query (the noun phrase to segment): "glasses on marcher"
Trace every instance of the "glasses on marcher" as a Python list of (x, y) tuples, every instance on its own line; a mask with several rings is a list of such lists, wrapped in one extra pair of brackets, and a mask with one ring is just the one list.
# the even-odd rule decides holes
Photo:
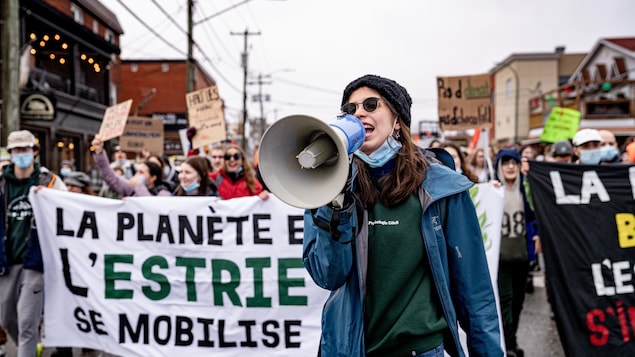
[(383, 98), (375, 97), (370, 97), (363, 100), (362, 103), (358, 103), (350, 102), (345, 104), (341, 107), (341, 111), (347, 114), (354, 115), (357, 110), (359, 104), (361, 104), (364, 110), (369, 113), (373, 112), (379, 107), (379, 101)]
[(240, 153), (236, 153), (232, 155), (230, 154), (225, 154), (223, 159), (228, 161), (233, 158), (236, 162), (237, 161), (241, 159), (242, 159), (242, 155)]
[(505, 158), (501, 160), (501, 164), (504, 166), (506, 166), (510, 165), (515, 166), (519, 165), (519, 163), (516, 159), (512, 158)]

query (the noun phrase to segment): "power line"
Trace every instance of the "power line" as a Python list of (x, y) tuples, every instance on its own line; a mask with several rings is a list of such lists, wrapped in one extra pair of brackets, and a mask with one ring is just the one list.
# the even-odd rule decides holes
[(156, 7), (183, 33), (186, 35), (187, 35), (187, 31), (181, 27), (171, 15), (166, 11), (164, 9), (156, 0), (151, 0)]
[(145, 27), (151, 32), (158, 38), (168, 45), (170, 47), (174, 49), (179, 53), (185, 56), (187, 56), (187, 54), (177, 47), (168, 41), (160, 35), (140, 18), (140, 17), (124, 4), (122, 0), (117, 0), (119, 4), (123, 7), (136, 19)]
[(335, 94), (339, 95), (342, 93), (339, 91), (337, 91), (329, 89), (321, 88), (313, 86), (308, 85), (303, 83), (300, 83), (282, 79), (276, 79), (276, 82), (277, 81), (304, 88), (307, 89), (318, 91), (330, 94)]
[[(216, 68), (213, 64), (211, 59), (205, 52), (198, 44), (199, 43), (194, 42), (194, 45), (201, 54), (202, 56), (217, 73), (217, 76), (223, 79), (228, 85), (231, 88), (240, 93), (240, 89), (232, 84), (232, 82), (223, 76), (222, 72)], [(171, 47), (177, 49), (173, 45), (169, 43), (162, 37), (154, 31), (130, 9), (123, 4), (121, 0), (117, 1), (130, 13), (142, 24), (147, 28), (156, 36), (160, 39), (167, 43)], [(152, 0), (155, 6), (182, 32), (187, 36), (187, 31), (181, 27), (175, 19), (159, 4), (158, 4), (156, 0)], [(187, 57), (187, 54), (182, 51), (178, 49), (176, 50)]]

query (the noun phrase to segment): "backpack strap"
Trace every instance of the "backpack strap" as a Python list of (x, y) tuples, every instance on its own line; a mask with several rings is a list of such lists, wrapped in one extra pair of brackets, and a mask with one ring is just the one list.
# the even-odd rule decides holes
[(57, 175), (49, 171), (43, 172), (41, 170), (39, 177), (39, 184), (48, 188), (53, 188), (58, 177)]

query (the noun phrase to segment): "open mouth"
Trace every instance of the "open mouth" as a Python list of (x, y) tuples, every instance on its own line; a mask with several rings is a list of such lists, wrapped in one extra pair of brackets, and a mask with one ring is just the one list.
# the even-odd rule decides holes
[(368, 135), (372, 133), (375, 129), (374, 126), (368, 124), (364, 124), (365, 131), (366, 135)]

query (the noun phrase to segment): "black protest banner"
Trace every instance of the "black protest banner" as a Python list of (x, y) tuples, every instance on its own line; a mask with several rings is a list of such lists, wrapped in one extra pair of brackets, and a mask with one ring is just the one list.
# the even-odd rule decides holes
[(532, 162), (528, 176), (536, 212), (545, 261), (547, 289), (564, 350), (567, 356), (635, 356), (635, 166), (623, 165), (580, 165), (540, 162)]

